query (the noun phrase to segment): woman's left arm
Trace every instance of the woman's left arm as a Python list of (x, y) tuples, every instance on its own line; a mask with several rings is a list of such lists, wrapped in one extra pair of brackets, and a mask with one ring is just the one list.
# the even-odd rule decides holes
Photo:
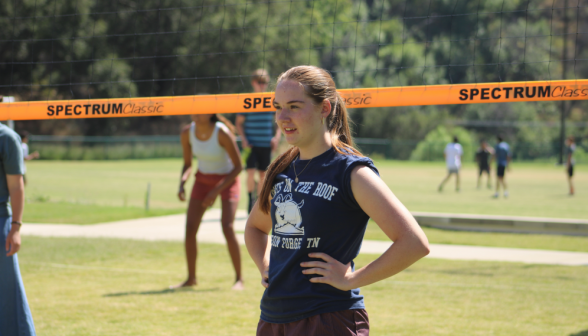
[(233, 170), (212, 190), (208, 194), (203, 201), (203, 206), (211, 206), (215, 199), (221, 191), (230, 186), (233, 182), (236, 177), (240, 174), (242, 170), (242, 166), (240, 154), (237, 146), (236, 141), (233, 135), (225, 131), (221, 128), (218, 133), (218, 137), (219, 143), (227, 152), (234, 166)]
[(396, 197), (384, 182), (369, 168), (365, 166), (357, 166), (351, 173), (351, 187), (354, 196), (360, 206), (379, 226), (383, 231), (394, 243), (377, 259), (352, 273), (350, 263), (346, 265), (323, 253), (311, 253), (309, 257), (322, 259), (325, 261), (314, 261), (302, 263), (302, 267), (312, 267), (302, 272), (306, 274), (319, 274), (324, 276), (311, 278), (310, 282), (325, 283), (342, 290), (348, 290), (368, 285), (395, 275), (425, 256), (429, 253), (428, 241), (424, 233), (414, 218), (406, 208)]

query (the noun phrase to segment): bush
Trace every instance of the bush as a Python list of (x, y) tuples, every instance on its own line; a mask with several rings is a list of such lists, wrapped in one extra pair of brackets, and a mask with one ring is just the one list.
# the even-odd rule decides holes
[(441, 125), (427, 134), (424, 140), (420, 141), (411, 154), (410, 160), (425, 161), (443, 161), (443, 153), (447, 144), (453, 141), (453, 136), (457, 136), (460, 144), (462, 145), (464, 153), (462, 157), (462, 161), (473, 161), (475, 150), (477, 147), (472, 136), (466, 129), (459, 127), (455, 127), (448, 129), (444, 126)]
[(585, 151), (584, 148), (580, 147), (577, 147), (576, 151), (574, 153), (573, 157), (576, 163), (588, 163), (588, 152)]

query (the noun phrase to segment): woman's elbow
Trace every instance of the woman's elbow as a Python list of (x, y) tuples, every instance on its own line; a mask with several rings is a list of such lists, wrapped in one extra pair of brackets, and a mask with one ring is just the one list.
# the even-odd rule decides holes
[(231, 174), (235, 176), (236, 178), (243, 170), (243, 169), (242, 165), (235, 165), (235, 166), (231, 172)]
[(422, 258), (430, 254), (430, 248), (427, 237), (419, 237), (415, 243), (414, 245), (415, 247), (416, 253)]
[(425, 232), (414, 232), (406, 236), (402, 239), (406, 245), (410, 250), (411, 254), (419, 259), (427, 256), (430, 252), (430, 248), (428, 240), (424, 233)]
[(422, 257), (424, 257), (430, 254), (430, 247), (428, 241), (425, 241), (422, 246), (421, 248), (422, 252)]
[(243, 164), (240, 156), (236, 158), (234, 158), (231, 160), (233, 164), (233, 168), (232, 172), (237, 172), (239, 173), (243, 171)]

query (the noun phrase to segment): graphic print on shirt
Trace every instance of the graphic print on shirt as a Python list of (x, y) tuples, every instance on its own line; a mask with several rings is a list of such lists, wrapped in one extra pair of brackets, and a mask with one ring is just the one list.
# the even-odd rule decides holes
[(276, 207), (275, 216), (277, 223), (275, 228), (275, 232), (285, 235), (304, 235), (304, 227), (302, 227), (302, 217), (300, 209), (304, 204), (304, 200), (297, 204), (292, 198), (292, 194), (288, 194), (284, 197), (280, 193), (274, 202)]

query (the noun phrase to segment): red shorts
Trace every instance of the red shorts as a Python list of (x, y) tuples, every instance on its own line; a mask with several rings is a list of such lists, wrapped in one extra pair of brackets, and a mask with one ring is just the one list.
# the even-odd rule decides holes
[(321, 314), (312, 316), (295, 322), (280, 324), (269, 323), (262, 320), (259, 321), (257, 329), (257, 336), (286, 336), (315, 335), (328, 336), (326, 335), (339, 336), (369, 336), (369, 321), (367, 313), (365, 309), (359, 309), (357, 310), (347, 310)]
[[(207, 194), (219, 184), (228, 174), (205, 174), (198, 171), (196, 174), (196, 178), (191, 194), (191, 198), (199, 200), (204, 200)], [(220, 195), (222, 200), (238, 200), (240, 193), (240, 188), (239, 177), (237, 176), (231, 185), (221, 191)]]

